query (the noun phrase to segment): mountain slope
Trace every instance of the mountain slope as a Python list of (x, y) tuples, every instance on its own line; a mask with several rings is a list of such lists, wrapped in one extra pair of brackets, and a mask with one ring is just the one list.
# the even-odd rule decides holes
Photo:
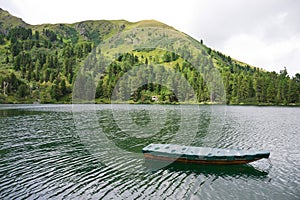
[[(54, 24), (30, 25), (0, 9), (0, 103), (30, 103), (34, 102), (51, 103), (70, 103), (77, 94), (74, 87), (80, 79), (83, 92), (92, 88), (91, 97), (96, 98), (96, 102), (109, 102), (114, 94), (122, 100), (134, 103), (150, 103), (154, 101), (161, 103), (174, 103), (191, 99), (191, 94), (187, 92), (183, 95), (177, 92), (185, 90), (179, 82), (187, 81), (195, 94), (192, 101), (200, 103), (221, 102), (222, 92), (215, 89), (209, 82), (215, 81), (209, 73), (214, 68), (218, 69), (223, 84), (222, 88), (225, 92), (224, 98), (228, 104), (246, 103), (251, 104), (294, 104), (299, 103), (300, 83), (300, 75), (290, 78), (285, 69), (278, 73), (265, 71), (236, 60), (204, 45), (202, 41), (198, 41), (183, 33), (176, 30), (170, 26), (153, 20), (147, 20), (133, 23), (123, 20), (92, 20), (68, 24)], [(114, 58), (110, 65), (103, 71), (92, 70), (82, 71), (82, 66), (102, 66), (100, 56), (101, 51), (97, 46), (111, 40), (115, 40), (109, 50), (110, 58)], [(172, 81), (172, 85), (165, 85), (150, 81), (161, 80), (161, 76)], [(139, 44), (147, 44), (151, 44), (144, 48), (136, 46), (128, 52), (120, 48)], [(130, 92), (129, 87), (141, 80), (147, 81), (141, 86)], [(136, 73), (136, 77), (129, 77), (124, 81), (125, 74), (131, 72)], [(184, 80), (177, 76), (175, 72), (181, 73)], [(157, 38), (154, 43), (148, 38)], [(186, 41), (188, 45), (182, 44), (180, 40)], [(149, 48), (152, 44), (156, 48)], [(163, 44), (165, 48), (160, 48)]]
[(17, 26), (28, 27), (29, 25), (27, 24), (21, 19), (11, 15), (10, 13), (0, 8), (0, 33), (5, 34), (9, 33), (7, 31), (12, 28)]

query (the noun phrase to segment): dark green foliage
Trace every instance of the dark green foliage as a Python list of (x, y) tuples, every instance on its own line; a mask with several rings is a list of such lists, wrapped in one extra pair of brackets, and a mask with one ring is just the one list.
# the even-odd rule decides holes
[[(95, 47), (105, 38), (113, 34), (130, 28), (129, 24), (116, 25), (109, 21), (95, 22), (91, 21), (68, 25), (63, 24), (39, 26), (16, 26), (0, 33), (0, 45), (2, 49), (0, 72), (0, 95), (23, 100), (41, 100), (41, 102), (69, 102), (73, 86), (78, 88), (79, 94), (72, 94), (76, 98), (87, 97), (91, 100), (95, 98), (109, 100), (115, 90), (117, 98), (121, 100), (129, 100), (139, 103), (151, 103), (153, 96), (158, 97), (159, 102), (170, 103), (189, 99), (192, 94), (188, 92), (183, 94), (179, 91), (187, 91), (180, 79), (167, 73), (170, 68), (180, 74), (189, 83), (195, 94), (197, 102), (217, 101), (221, 91), (210, 87), (204, 72), (211, 71), (214, 64), (221, 73), (226, 94), (226, 103), (231, 104), (247, 103), (254, 104), (298, 104), (300, 100), (300, 74), (296, 74), (295, 77), (289, 77), (285, 68), (280, 73), (272, 72), (267, 72), (237, 61), (232, 58), (205, 46), (202, 40), (198, 43), (202, 50), (202, 55), (195, 56), (189, 46), (183, 45), (174, 50), (164, 51), (158, 56), (154, 48), (141, 48), (134, 51), (115, 55), (116, 60), (109, 65), (105, 72), (98, 74), (90, 69), (96, 66), (101, 66)], [(200, 70), (187, 61), (193, 59), (201, 63)], [(170, 85), (162, 85), (152, 80), (169, 80)], [(129, 71), (136, 74), (128, 79), (120, 79)], [(90, 72), (86, 73), (80, 72), (79, 67), (85, 65)], [(136, 86), (136, 91), (130, 91), (129, 86)], [(148, 32), (148, 37), (156, 33)], [(162, 65), (155, 68), (154, 64)], [(136, 38), (135, 33), (131, 37)], [(120, 40), (120, 44), (125, 42)], [(74, 81), (76, 76), (76, 86)]]
[(33, 36), (35, 36), (35, 40), (37, 40), (38, 42), (39, 38), (39, 31), (35, 31), (35, 35)]
[(21, 40), (32, 39), (32, 31), (31, 29), (27, 29), (23, 27), (15, 27), (10, 30), (8, 35), (8, 39), (10, 39), (12, 43), (13, 43), (18, 40)]
[(5, 41), (5, 35), (1, 33), (0, 34), (0, 45), (3, 45)]
[(45, 30), (43, 30), (43, 34), (44, 34), (49, 38), (50, 42), (53, 42), (57, 40), (57, 36), (55, 32), (47, 29)]
[(95, 44), (97, 44), (101, 41), (100, 37), (100, 33), (96, 30), (91, 31), (88, 35), (88, 39), (95, 42)]
[(23, 48), (22, 47), (22, 43), (21, 43), (16, 40), (16, 41), (11, 43), (10, 48), (10, 50), (12, 54), (12, 56), (16, 56), (21, 52)]
[(2, 89), (3, 87), (3, 94), (8, 95), (10, 96), (15, 94), (19, 97), (21, 98), (25, 97), (29, 95), (29, 87), (27, 84), (23, 82), (19, 79), (17, 77), (14, 73), (11, 73), (4, 77), (0, 76), (0, 84)]
[(23, 83), (18, 87), (17, 93), (18, 97), (23, 98), (27, 96), (28, 94), (29, 96), (29, 89), (27, 85)]
[(65, 24), (60, 24), (59, 26), (59, 30), (57, 31), (61, 41), (60, 41), (61, 43), (63, 38), (70, 40), (74, 44), (78, 42), (79, 38), (78, 33), (75, 28), (69, 26), (63, 25)]
[(163, 56), (163, 60), (164, 62), (168, 62), (175, 61), (178, 57), (178, 55), (173, 52), (169, 52), (167, 51)]
[(53, 83), (51, 87), (50, 93), (51, 97), (57, 101), (58, 101), (63, 97), (69, 94), (70, 93), (70, 89), (67, 87), (65, 79), (61, 79), (58, 77)]
[(250, 67), (249, 65), (243, 65), (234, 61), (228, 55), (228, 57), (219, 52), (214, 51), (209, 48), (208, 47), (207, 51), (216, 62), (222, 74), (224, 86), (225, 86), (227, 103), (237, 104), (241, 103), (258, 104), (284, 104), (299, 103), (299, 98), (300, 90), (296, 90), (297, 84), (297, 75), (293, 78), (289, 77), (286, 69), (281, 70), (279, 74), (275, 72), (266, 72), (254, 67)]

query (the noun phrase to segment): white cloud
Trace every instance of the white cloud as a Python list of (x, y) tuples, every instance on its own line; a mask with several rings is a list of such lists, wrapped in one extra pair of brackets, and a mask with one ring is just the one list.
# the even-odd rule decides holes
[[(188, 4), (183, 1), (179, 1), (165, 0), (166, 1), (156, 0), (149, 1), (133, 0), (126, 1), (118, 0), (101, 1), (89, 0), (53, 0), (49, 1), (31, 0), (11, 0), (8, 6), (15, 5), (14, 7), (19, 7), (22, 12), (22, 18), (27, 22), (31, 24), (50, 23), (63, 23), (61, 22), (69, 23), (91, 19), (125, 19), (131, 21), (137, 21), (145, 19), (156, 19), (161, 21), (165, 21), (170, 23), (175, 22), (174, 24), (186, 22), (194, 15), (196, 0), (190, 0)], [(6, 2), (2, 3), (6, 5)]]
[[(300, 57), (297, 55), (300, 55), (300, 37), (296, 37), (285, 40), (271, 44), (267, 42), (262, 38), (256, 36), (250, 35), (242, 34), (240, 35), (235, 35), (225, 42), (221, 50), (228, 55), (235, 55), (235, 58), (242, 61), (247, 61), (254, 66), (262, 68), (270, 71), (274, 71), (278, 72), (285, 67), (293, 65), (295, 63), (300, 63)], [(299, 73), (299, 68), (289, 68), (288, 70), (289, 74), (294, 75), (295, 73)]]

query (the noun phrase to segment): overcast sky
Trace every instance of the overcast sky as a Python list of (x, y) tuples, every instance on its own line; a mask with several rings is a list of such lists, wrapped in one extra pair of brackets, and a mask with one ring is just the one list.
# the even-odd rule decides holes
[(92, 19), (124, 19), (130, 21), (137, 21), (147, 19), (156, 19), (190, 35), (199, 40), (203, 39), (204, 43), (210, 47), (247, 63), (267, 70), (279, 72), (285, 66), (292, 77), (295, 73), (300, 73), (300, 0), (179, 0), (107, 0), (103, 1), (99, 0), (0, 0), (0, 7), (21, 18), (26, 22), (30, 24), (53, 23), (69, 23)]

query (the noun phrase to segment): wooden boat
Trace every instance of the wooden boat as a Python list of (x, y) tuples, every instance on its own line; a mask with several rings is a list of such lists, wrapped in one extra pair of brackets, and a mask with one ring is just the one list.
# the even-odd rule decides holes
[(268, 158), (271, 152), (267, 151), (256, 151), (252, 150), (232, 149), (211, 148), (207, 147), (203, 147), (187, 146), (172, 144), (150, 144), (142, 149), (145, 159), (150, 160), (162, 161), (187, 163), (202, 164), (225, 165), (241, 164), (245, 164), (264, 158)]

